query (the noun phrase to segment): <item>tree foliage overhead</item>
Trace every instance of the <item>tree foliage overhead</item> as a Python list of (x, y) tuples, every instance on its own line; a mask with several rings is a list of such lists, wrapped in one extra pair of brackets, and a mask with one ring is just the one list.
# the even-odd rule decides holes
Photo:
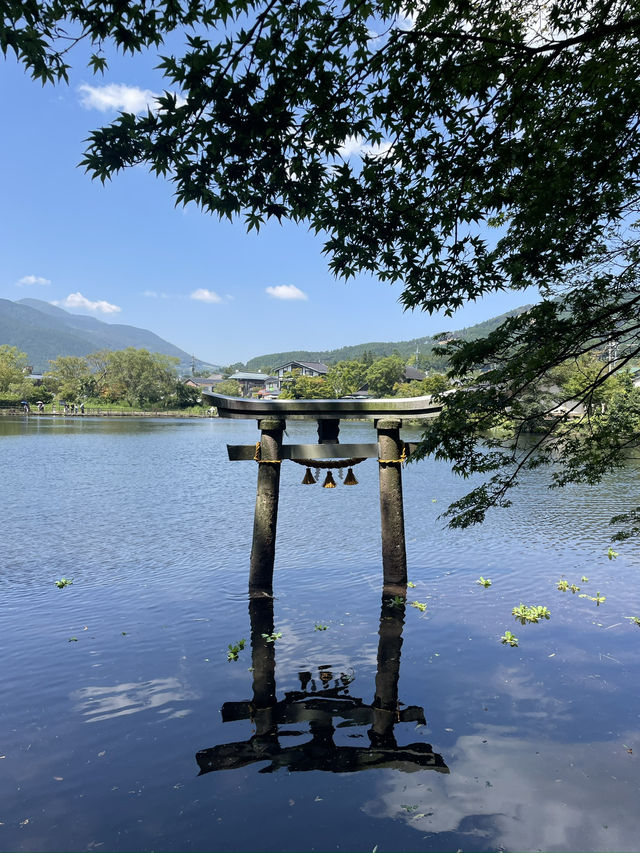
[[(640, 180), (640, 7), (637, 0), (353, 0), (219, 0), (125, 3), (83, 0), (4, 2), (3, 50), (10, 48), (43, 80), (66, 76), (64, 23), (70, 22), (84, 39), (99, 48), (89, 62), (99, 71), (103, 41), (134, 51), (152, 45), (177, 28), (185, 29), (185, 50), (164, 53), (159, 62), (168, 87), (156, 111), (137, 116), (125, 114), (91, 135), (83, 166), (103, 182), (128, 165), (143, 164), (174, 182), (177, 199), (224, 217), (242, 217), (250, 230), (273, 218), (304, 223), (322, 235), (331, 270), (343, 279), (364, 271), (401, 286), (405, 306), (450, 313), (469, 300), (497, 290), (538, 287), (542, 302), (478, 340), (449, 344), (452, 376), (465, 384), (465, 390), (447, 397), (447, 412), (428, 429), (422, 449), (452, 459), (460, 474), (498, 471), (453, 513), (456, 524), (478, 520), (488, 506), (502, 502), (522, 468), (559, 458), (545, 449), (561, 448), (565, 466), (555, 480), (594, 478), (616, 465), (638, 436), (632, 390), (622, 393), (615, 433), (590, 404), (596, 390), (640, 352), (637, 224)], [(581, 419), (555, 418), (544, 407), (552, 370), (617, 346), (619, 359), (610, 359), (576, 391), (586, 414)], [(506, 410), (519, 436), (534, 420), (555, 441), (539, 442), (535, 452), (519, 444), (478, 446), (478, 437), (504, 420)], [(480, 382), (469, 378), (490, 367)]]
[[(535, 284), (548, 289), (570, 279), (576, 268), (615, 245), (628, 263), (626, 231), (637, 210), (640, 82), (637, 75), (640, 10), (634, 0), (511, 0), (507, 2), (455, 0), (299, 0), (153, 0), (137, 3), (78, 0), (18, 3), (4, 0), (3, 50), (14, 49), (35, 75), (47, 79), (66, 76), (64, 25), (99, 49), (105, 41), (131, 52), (158, 45), (166, 34), (180, 27), (186, 37), (185, 51), (161, 57), (160, 66), (169, 85), (158, 110), (137, 117), (127, 113), (92, 135), (85, 162), (88, 172), (104, 180), (128, 165), (143, 163), (174, 181), (177, 199), (223, 216), (242, 215), (250, 229), (273, 217), (303, 221), (324, 234), (332, 270), (343, 277), (366, 269), (384, 280), (402, 282), (405, 305), (449, 311), (486, 292)], [(495, 225), (493, 233), (482, 232), (478, 224)], [(362, 157), (345, 156), (354, 147)]]

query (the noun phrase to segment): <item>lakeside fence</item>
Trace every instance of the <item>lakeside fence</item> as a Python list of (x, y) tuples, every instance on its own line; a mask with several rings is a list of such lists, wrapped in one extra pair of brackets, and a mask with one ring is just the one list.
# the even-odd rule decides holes
[(209, 417), (214, 416), (206, 408), (199, 412), (180, 410), (148, 410), (124, 409), (115, 409), (85, 406), (84, 412), (73, 412), (56, 409), (54, 412), (48, 404), (43, 411), (38, 411), (37, 406), (32, 406), (29, 412), (25, 412), (22, 406), (0, 407), (0, 415), (22, 415), (31, 417), (48, 416), (67, 418), (100, 417), (166, 417), (189, 418)]

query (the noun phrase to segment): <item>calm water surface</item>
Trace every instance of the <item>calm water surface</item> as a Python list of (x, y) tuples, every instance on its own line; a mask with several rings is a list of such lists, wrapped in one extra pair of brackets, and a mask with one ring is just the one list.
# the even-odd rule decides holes
[[(624, 544), (616, 561), (607, 560), (609, 516), (637, 503), (639, 472), (627, 469), (596, 488), (547, 492), (540, 474), (524, 483), (517, 504), (472, 531), (444, 531), (437, 515), (466, 487), (441, 464), (429, 461), (404, 469), (410, 599), (426, 603), (427, 610), (390, 606), (382, 600), (376, 463), (370, 460), (356, 468), (359, 487), (328, 489), (299, 485), (305, 469), (283, 464), (274, 599), (250, 604), (246, 593), (256, 475), (255, 463), (228, 463), (224, 444), (256, 442), (255, 423), (241, 421), (0, 418), (2, 545), (3, 690), (0, 700), (0, 849), (4, 851), (331, 851), (640, 850), (640, 709), (638, 680), (640, 629), (624, 617), (640, 614), (639, 547)], [(551, 620), (522, 627), (510, 614), (519, 602), (549, 606)], [(586, 592), (607, 595), (602, 606), (555, 588), (562, 575)], [(373, 441), (371, 426), (349, 423), (340, 429), (343, 442)], [(289, 425), (287, 441), (315, 441), (311, 426)], [(521, 639), (517, 648), (500, 645), (505, 628)], [(227, 662), (228, 645), (245, 639), (236, 662)], [(60, 591), (53, 583), (64, 575), (74, 584)], [(494, 582), (487, 590), (474, 583), (481, 574)], [(282, 634), (271, 644), (261, 635)]]

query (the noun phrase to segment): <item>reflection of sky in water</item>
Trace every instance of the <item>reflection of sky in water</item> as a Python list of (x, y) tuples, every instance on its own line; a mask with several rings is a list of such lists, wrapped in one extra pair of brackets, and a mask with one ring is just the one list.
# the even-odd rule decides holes
[[(558, 743), (547, 740), (531, 740), (516, 736), (506, 728), (489, 725), (476, 735), (464, 735), (456, 740), (450, 775), (419, 782), (405, 774), (396, 774), (381, 785), (379, 795), (365, 804), (364, 812), (371, 817), (401, 819), (407, 826), (426, 836), (454, 831), (471, 836), (485, 836), (491, 849), (531, 851), (544, 850), (624, 851), (637, 849), (640, 836), (640, 812), (638, 808), (638, 778), (635, 769), (635, 757), (628, 754), (619, 741)], [(625, 734), (626, 742), (638, 742), (640, 730)], [(473, 849), (475, 843), (470, 837), (468, 849)], [(474, 829), (468, 822), (473, 815)]]
[[(467, 486), (438, 462), (406, 467), (403, 475), (412, 599), (428, 603), (426, 614), (406, 608), (398, 696), (406, 705), (423, 707), (428, 725), (397, 724), (397, 743), (429, 742), (450, 768), (451, 775), (378, 769), (363, 773), (259, 773), (255, 767), (197, 776), (196, 751), (251, 738), (251, 719), (221, 721), (222, 704), (252, 699), (250, 628), (246, 592), (256, 475), (254, 464), (227, 464), (225, 444), (256, 442), (256, 423), (87, 421), (68, 430), (45, 420), (21, 425), (3, 446), (0, 504), (3, 508), (3, 635), (6, 640), (0, 715), (4, 733), (0, 781), (1, 849), (84, 849), (245, 850), (452, 850), (640, 850), (637, 755), (640, 751), (637, 678), (639, 630), (624, 617), (640, 613), (637, 544), (625, 543), (617, 561), (607, 561), (608, 518), (634, 500), (639, 484), (631, 472), (619, 472), (598, 488), (547, 492), (537, 474), (528, 479), (510, 511), (492, 514), (484, 526), (464, 531), (444, 531), (436, 518)], [(321, 695), (320, 666), (353, 679), (347, 693), (370, 704), (375, 696), (380, 614), (380, 544), (377, 469), (372, 461), (358, 467), (359, 488), (301, 487), (302, 468), (283, 465), (274, 604), (276, 694), (300, 690), (300, 671), (311, 672)], [(515, 625), (510, 609), (519, 603), (549, 605), (551, 621), (531, 626)], [(573, 583), (590, 576), (582, 592), (606, 594), (603, 607), (555, 589), (561, 573)], [(367, 746), (368, 726), (339, 727), (334, 742), (343, 746)], [(352, 423), (340, 432), (344, 441), (371, 441), (371, 425)], [(292, 422), (286, 441), (315, 440), (312, 426)], [(309, 725), (294, 724), (284, 742), (309, 740)], [(498, 637), (507, 627), (520, 637), (520, 648), (501, 647)], [(228, 643), (247, 642), (236, 663), (226, 662)], [(75, 578), (73, 586), (57, 591), (52, 582), (63, 576)], [(481, 573), (494, 581), (488, 590), (474, 583)]]
[(71, 697), (76, 704), (75, 710), (84, 716), (84, 722), (98, 722), (149, 710), (156, 710), (172, 719), (189, 715), (190, 709), (175, 707), (196, 695), (187, 689), (175, 678), (166, 678), (137, 683), (124, 683), (111, 686), (98, 686), (82, 688), (74, 692)]

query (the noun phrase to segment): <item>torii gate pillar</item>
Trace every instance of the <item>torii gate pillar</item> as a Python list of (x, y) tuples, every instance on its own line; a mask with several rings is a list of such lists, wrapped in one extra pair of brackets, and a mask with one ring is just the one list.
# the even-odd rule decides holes
[(401, 471), (404, 445), (400, 438), (401, 420), (391, 419), (376, 420), (379, 454), (379, 477), (382, 545), (383, 575), (384, 587), (407, 584), (407, 568)]
[(287, 422), (280, 419), (262, 419), (257, 422), (261, 432), (260, 447), (261, 454), (259, 463), (251, 556), (250, 565), (249, 592), (272, 592), (280, 477), (282, 453), (282, 436)]

